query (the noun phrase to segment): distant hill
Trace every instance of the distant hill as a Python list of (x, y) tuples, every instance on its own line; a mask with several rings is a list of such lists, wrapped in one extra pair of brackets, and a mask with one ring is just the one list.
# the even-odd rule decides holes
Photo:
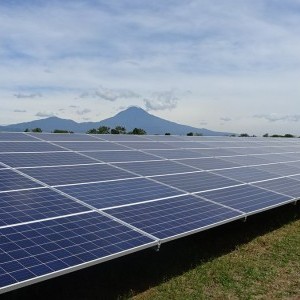
[(129, 131), (136, 127), (146, 130), (147, 134), (164, 134), (167, 132), (178, 135), (185, 135), (189, 132), (196, 132), (208, 136), (213, 136), (228, 135), (231, 133), (213, 131), (203, 128), (197, 128), (185, 125), (183, 125), (157, 117), (138, 107), (130, 107), (125, 110), (120, 112), (114, 116), (98, 122), (86, 122), (78, 123), (72, 120), (57, 118), (59, 117), (53, 117), (16, 124), (4, 126), (0, 126), (0, 131), (23, 131), (27, 128), (31, 129), (37, 127), (41, 128), (44, 132), (51, 132), (57, 129), (62, 129), (80, 133), (86, 132), (88, 129), (97, 128), (101, 126), (108, 126), (112, 128), (119, 125), (124, 126)]

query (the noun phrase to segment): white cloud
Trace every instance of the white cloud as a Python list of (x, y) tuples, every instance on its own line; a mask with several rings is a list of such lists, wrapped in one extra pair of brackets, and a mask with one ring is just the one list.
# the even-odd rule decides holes
[(28, 112), (26, 110), (22, 109), (14, 109), (13, 112), (22, 113)]
[(44, 118), (45, 117), (52, 117), (56, 115), (52, 112), (37, 112), (35, 115), (35, 116)]
[(82, 116), (83, 115), (87, 114), (91, 112), (91, 109), (90, 109), (84, 108), (86, 109), (78, 110), (76, 112), (77, 114)]
[(139, 98), (140, 96), (136, 93), (132, 91), (125, 89), (112, 89), (101, 86), (99, 88), (81, 93), (79, 97), (82, 98), (95, 98), (113, 102), (117, 100), (122, 98), (124, 99), (128, 99)]
[(42, 97), (42, 94), (40, 93), (32, 93), (28, 94), (22, 93), (18, 93), (13, 95), (17, 98), (38, 98)]
[(179, 100), (174, 91), (164, 91), (160, 92), (156, 92), (151, 95), (150, 99), (144, 99), (144, 104), (146, 108), (146, 110), (150, 111), (167, 110), (171, 110), (175, 108), (176, 108), (178, 101)]
[(299, 122), (300, 120), (300, 114), (286, 115), (285, 115), (274, 113), (270, 114), (266, 114), (254, 115), (254, 118), (263, 119), (264, 119), (271, 122), (285, 121), (290, 122)]

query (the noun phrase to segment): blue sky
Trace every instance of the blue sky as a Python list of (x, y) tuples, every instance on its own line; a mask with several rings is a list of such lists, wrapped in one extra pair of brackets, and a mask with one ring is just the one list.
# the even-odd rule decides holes
[(300, 0), (294, 0), (205, 0), (157, 1), (117, 0), (113, 1), (93, 0), (51, 1), (31, 0), (2, 0), (0, 4), (0, 89), (1, 112), (0, 125), (22, 122), (54, 115), (79, 121), (96, 121), (109, 117), (130, 105), (137, 105), (158, 116), (181, 123), (210, 129), (254, 134), (273, 133), (289, 133), (300, 134)]

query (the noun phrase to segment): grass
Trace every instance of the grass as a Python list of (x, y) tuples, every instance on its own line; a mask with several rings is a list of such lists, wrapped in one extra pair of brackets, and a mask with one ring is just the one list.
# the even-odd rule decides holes
[(300, 299), (300, 204), (296, 206), (289, 205), (250, 217), (246, 223), (238, 221), (162, 245), (161, 250), (157, 253), (151, 250), (147, 250), (60, 277), (17, 290), (3, 295), (3, 299), (35, 299), (39, 298), (48, 299), (126, 299), (131, 298), (136, 300), (157, 299)]

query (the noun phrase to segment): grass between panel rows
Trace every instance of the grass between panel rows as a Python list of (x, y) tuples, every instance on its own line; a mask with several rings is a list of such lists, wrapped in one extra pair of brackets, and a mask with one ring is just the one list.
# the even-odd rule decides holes
[(2, 295), (4, 299), (68, 299), (125, 299), (132, 298), (136, 300), (158, 299), (300, 299), (300, 204), (289, 205), (250, 217), (245, 223), (239, 221), (171, 242), (163, 244), (159, 252), (147, 250), (43, 282)]

